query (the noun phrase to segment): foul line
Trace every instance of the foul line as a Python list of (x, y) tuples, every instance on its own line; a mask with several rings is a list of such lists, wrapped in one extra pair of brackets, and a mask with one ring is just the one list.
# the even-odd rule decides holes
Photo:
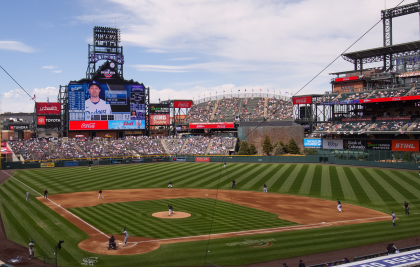
[[(101, 234), (109, 238), (109, 236), (93, 226), (88, 223), (76, 215), (64, 208), (60, 205), (50, 199), (47, 198), (47, 200), (54, 204), (58, 207), (69, 213), (69, 214), (73, 216), (93, 229), (97, 231)], [(25, 186), (29, 188), (41, 196), (42, 196), (42, 194), (38, 192), (21, 181), (15, 177), (9, 174), (3, 170), (1, 171), (3, 172), (9, 176), (9, 177), (13, 178)]]

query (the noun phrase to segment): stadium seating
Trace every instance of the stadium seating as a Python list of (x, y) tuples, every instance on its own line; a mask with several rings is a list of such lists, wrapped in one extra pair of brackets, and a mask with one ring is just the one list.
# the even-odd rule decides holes
[(164, 141), (166, 145), (167, 149), (170, 155), (171, 154), (179, 154), (182, 147), (184, 143), (185, 139), (164, 139)]
[(377, 121), (376, 123), (372, 124), (372, 125), (369, 129), (369, 131), (400, 131), (403, 127), (404, 125), (408, 123), (408, 121)]
[(215, 154), (219, 155), (228, 154), (228, 151), (235, 148), (235, 142), (236, 138), (232, 137), (216, 137), (214, 138), (213, 139), (211, 145), (210, 143), (209, 152), (206, 154), (213, 155)]
[(208, 102), (202, 103), (195, 105), (192, 106), (188, 113), (186, 117), (186, 121), (187, 123), (192, 122), (208, 122), (210, 119), (213, 109), (214, 104), (215, 106), (215, 101), (210, 101)]

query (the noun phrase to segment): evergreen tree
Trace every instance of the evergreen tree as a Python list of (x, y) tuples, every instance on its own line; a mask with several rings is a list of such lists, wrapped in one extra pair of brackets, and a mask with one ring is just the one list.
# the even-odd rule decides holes
[(291, 154), (300, 154), (300, 150), (293, 138), (289, 141), (288, 148), (288, 152)]
[(249, 155), (249, 149), (247, 141), (243, 140), (244, 141), (241, 141), (239, 145), (239, 149), (238, 154), (241, 155)]
[(284, 153), (284, 151), (281, 145), (279, 144), (275, 147), (274, 151), (274, 155), (276, 156), (285, 154)]
[(254, 144), (251, 144), (249, 147), (249, 155), (255, 155), (257, 152), (256, 148)]
[(270, 139), (267, 134), (263, 143), (263, 152), (267, 155), (268, 155), (273, 151), (273, 147), (271, 143)]
[(278, 143), (282, 148), (285, 154), (289, 153), (288, 148), (287, 144), (286, 146), (282, 141), (279, 141)]

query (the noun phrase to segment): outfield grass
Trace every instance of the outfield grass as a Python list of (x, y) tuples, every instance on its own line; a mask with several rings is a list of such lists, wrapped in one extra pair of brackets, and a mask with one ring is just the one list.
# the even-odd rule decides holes
[[(229, 164), (225, 170), (221, 164), (201, 163), (161, 163), (157, 164), (122, 165), (93, 167), (91, 172), (86, 167), (20, 170), (15, 175), (22, 183), (12, 178), (0, 186), (0, 209), (4, 222), (8, 238), (27, 247), (29, 236), (36, 241), (35, 251), (37, 255), (53, 256), (54, 244), (61, 239), (66, 240), (59, 254), (59, 264), (65, 266), (78, 266), (84, 257), (100, 257), (97, 266), (120, 266), (123, 260), (125, 266), (138, 266), (139, 262), (147, 266), (172, 266), (203, 265), (205, 261), (226, 265), (236, 265), (284, 258), (417, 236), (419, 231), (420, 181), (417, 172), (306, 164)], [(391, 228), (389, 222), (381, 222), (252, 236), (245, 239), (261, 239), (272, 238), (276, 239), (270, 248), (258, 249), (240, 246), (227, 246), (226, 243), (239, 242), (244, 238), (232, 238), (165, 245), (153, 252), (141, 255), (127, 256), (109, 256), (92, 254), (79, 249), (76, 245), (88, 236), (38, 201), (32, 198), (29, 202), (25, 202), (25, 193), (29, 187), (40, 193), (47, 188), (50, 194), (103, 190), (106, 198), (106, 190), (137, 188), (165, 188), (170, 179), (176, 188), (215, 188), (228, 189), (232, 179), (237, 181), (236, 190), (262, 191), (262, 184), (267, 183), (269, 192), (298, 195), (333, 200), (339, 198), (344, 203), (349, 203), (381, 211), (389, 214), (393, 209), (400, 218), (397, 222), (397, 227)], [(199, 224), (196, 217), (179, 220), (167, 220), (164, 225), (158, 224), (148, 215), (153, 211), (156, 201), (142, 201), (142, 202), (103, 204), (96, 207), (71, 209), (76, 213), (90, 221), (107, 233), (116, 233), (115, 229), (121, 230), (121, 223), (106, 219), (104, 215), (113, 210), (119, 215), (136, 210), (145, 210), (132, 215), (139, 217), (141, 227), (135, 235), (155, 237), (172, 237), (207, 232), (210, 218), (206, 216)], [(250, 208), (239, 206), (232, 210), (232, 204), (218, 201), (218, 208), (215, 217), (217, 232), (236, 230), (232, 212)], [(262, 211), (255, 211), (258, 219), (249, 220), (249, 215), (242, 223), (247, 227), (254, 227), (259, 224), (285, 223)], [(178, 199), (183, 206), (191, 205), (191, 214), (202, 214), (201, 205), (212, 209), (212, 199)], [(404, 212), (402, 204), (406, 199), (410, 204), (411, 216), (403, 216)], [(30, 189), (31, 197), (36, 194)], [(208, 248), (211, 252), (206, 254)]]

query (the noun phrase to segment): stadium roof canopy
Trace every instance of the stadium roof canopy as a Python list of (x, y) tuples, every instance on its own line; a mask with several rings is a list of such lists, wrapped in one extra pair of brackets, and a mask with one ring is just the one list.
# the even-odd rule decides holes
[(392, 58), (399, 58), (403, 57), (408, 56), (420, 55), (420, 41), (415, 41), (413, 42), (405, 43), (394, 45), (390, 45), (385, 47), (381, 47), (364, 50), (358, 51), (342, 54), (343, 59), (350, 62), (354, 63), (358, 60), (360, 60), (364, 63), (368, 63), (375, 62), (384, 61), (384, 57), (387, 55), (392, 55)]

